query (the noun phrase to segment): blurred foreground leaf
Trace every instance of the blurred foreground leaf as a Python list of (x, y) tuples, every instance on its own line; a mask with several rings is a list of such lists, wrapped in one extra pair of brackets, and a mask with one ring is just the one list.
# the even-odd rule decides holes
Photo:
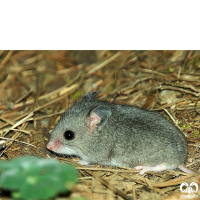
[(35, 157), (25, 156), (14, 159), (10, 161), (0, 161), (0, 170), (3, 172), (0, 176), (0, 186), (4, 189), (9, 190), (13, 192), (12, 194), (13, 198), (18, 199), (35, 200), (44, 199), (48, 199), (56, 195), (56, 194), (69, 191), (74, 184), (76, 183), (78, 174), (76, 169), (73, 166), (61, 163), (55, 160), (44, 159)]

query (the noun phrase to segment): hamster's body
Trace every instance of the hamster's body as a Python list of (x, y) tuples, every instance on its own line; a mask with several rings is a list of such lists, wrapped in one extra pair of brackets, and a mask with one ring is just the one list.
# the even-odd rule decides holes
[(99, 164), (130, 167), (134, 167), (139, 170), (141, 170), (140, 175), (148, 171), (162, 171), (166, 169), (174, 169), (178, 168), (188, 173), (194, 173), (185, 167), (184, 164), (187, 158), (187, 144), (184, 135), (169, 121), (159, 113), (142, 109), (132, 106), (115, 104), (104, 101), (95, 100), (98, 94), (97, 92), (87, 94), (83, 97), (70, 108), (65, 113), (56, 126), (51, 135), (50, 140), (47, 146), (48, 149), (57, 153), (67, 155), (77, 155), (82, 159), (81, 164), (95, 163)]

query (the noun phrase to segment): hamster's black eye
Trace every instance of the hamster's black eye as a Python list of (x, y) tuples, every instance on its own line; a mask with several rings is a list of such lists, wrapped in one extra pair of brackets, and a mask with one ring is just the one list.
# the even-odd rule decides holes
[(75, 135), (75, 133), (69, 130), (67, 130), (66, 132), (65, 130), (64, 137), (66, 140), (70, 140), (74, 139)]

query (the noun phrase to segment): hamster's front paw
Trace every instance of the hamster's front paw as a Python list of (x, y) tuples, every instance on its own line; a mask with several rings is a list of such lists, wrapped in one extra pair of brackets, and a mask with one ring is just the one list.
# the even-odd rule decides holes
[(77, 162), (80, 164), (83, 165), (89, 165), (89, 162), (82, 160), (81, 160)]

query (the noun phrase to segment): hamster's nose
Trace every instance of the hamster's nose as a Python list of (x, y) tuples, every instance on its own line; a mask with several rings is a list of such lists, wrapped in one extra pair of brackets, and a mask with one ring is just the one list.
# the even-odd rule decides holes
[(55, 139), (54, 140), (50, 140), (47, 145), (47, 147), (46, 145), (47, 149), (49, 149), (51, 151), (56, 151), (61, 147), (63, 146), (61, 142), (59, 141), (61, 140)]
[(49, 142), (48, 143), (46, 146), (46, 148), (52, 151), (53, 149), (53, 143)]

